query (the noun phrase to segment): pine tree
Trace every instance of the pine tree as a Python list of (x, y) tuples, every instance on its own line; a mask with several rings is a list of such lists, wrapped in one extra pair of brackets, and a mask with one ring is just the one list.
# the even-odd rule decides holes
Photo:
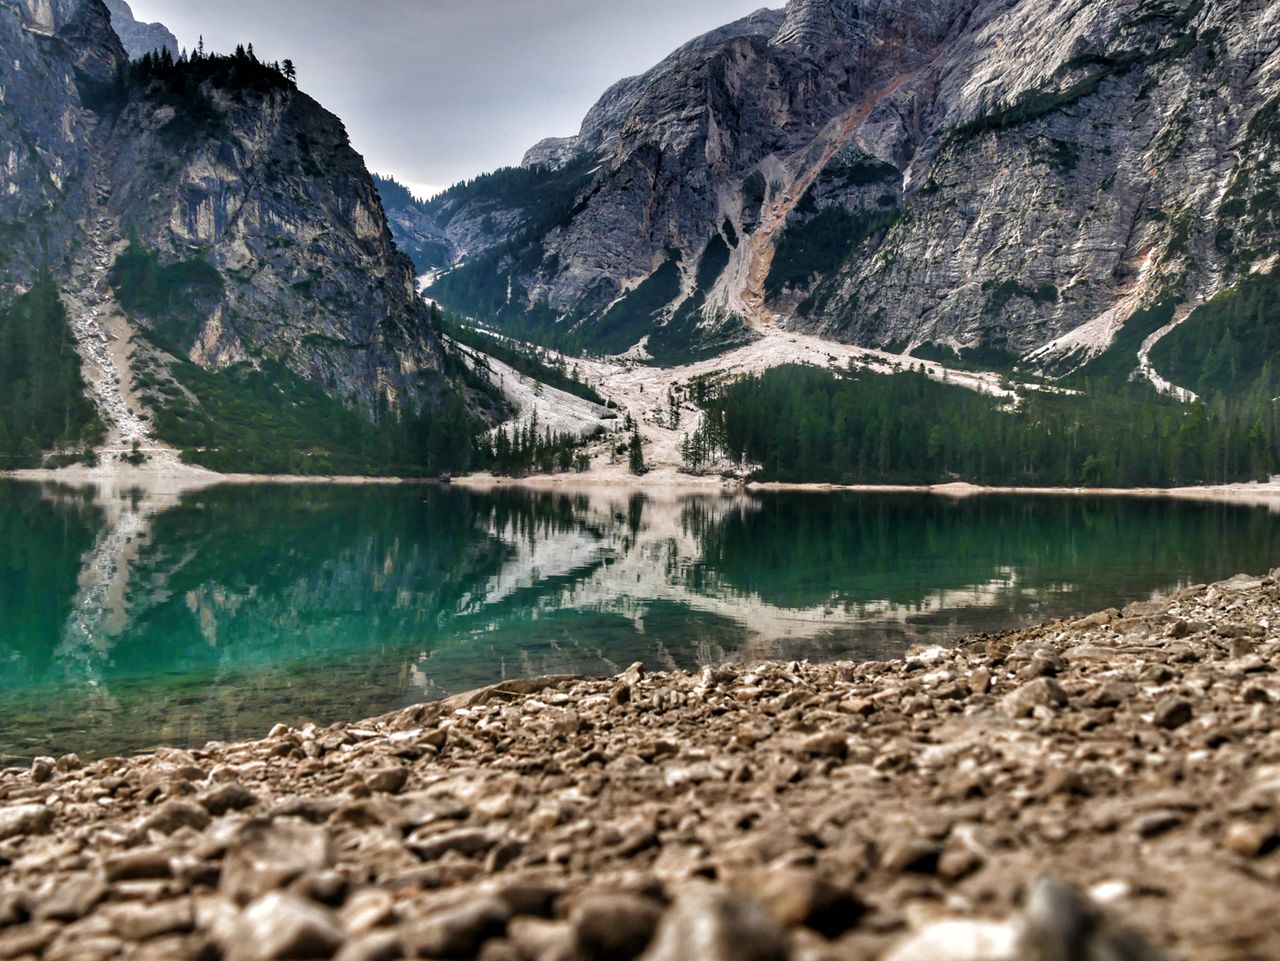
[(629, 470), (634, 475), (641, 476), (648, 472), (645, 462), (642, 440), (638, 432), (633, 432), (629, 447)]

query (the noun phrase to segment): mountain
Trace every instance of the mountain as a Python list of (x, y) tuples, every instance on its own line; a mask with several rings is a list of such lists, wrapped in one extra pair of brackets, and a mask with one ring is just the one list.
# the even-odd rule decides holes
[(398, 246), (414, 263), (419, 275), (454, 265), (457, 259), (456, 247), (436, 221), (427, 202), (413, 195), (409, 189), (394, 179), (374, 174), (373, 178)]
[(137, 21), (129, 4), (124, 0), (104, 0), (111, 16), (111, 24), (130, 58), (137, 59), (148, 53), (166, 49), (175, 58), (179, 57), (180, 51), (177, 39), (168, 28), (161, 23), (145, 23)]
[(202, 448), (233, 421), (268, 447), (288, 446), (256, 432), (310, 412), (298, 427), (311, 442), (322, 421), (348, 438), (353, 451), (375, 415), (433, 413), (464, 398), (472, 414), (493, 408), (484, 390), (463, 389), (449, 363), (429, 309), (416, 294), (414, 266), (396, 247), (372, 179), (339, 120), (306, 95), (274, 64), (261, 63), (248, 52), (175, 59), (169, 52), (130, 63), (102, 0), (25, 0), (0, 6), (0, 87), (5, 93), (0, 128), (11, 148), (0, 178), (0, 311), (18, 309), (39, 285), (55, 285), (81, 358), (83, 378), (111, 447), (167, 441), (183, 448)]
[(584, 154), (611, 151), (617, 148), (623, 124), (649, 88), (680, 70), (687, 59), (731, 40), (753, 36), (768, 39), (776, 35), (786, 21), (784, 11), (762, 9), (742, 19), (697, 38), (679, 49), (645, 74), (619, 81), (606, 92), (586, 116), (578, 134), (574, 137), (546, 139), (529, 150), (524, 159), (524, 166), (561, 165)]
[(1040, 0), (792, 0), (782, 14), (763, 12), (684, 47), (651, 73), (615, 86), (590, 113), (579, 136), (535, 146), (523, 167), (461, 185), (435, 201), (436, 218), (462, 260), (430, 290), (440, 302), (547, 341), (621, 352), (643, 341), (655, 356), (672, 362), (745, 340), (778, 325), (856, 344), (999, 365), (1076, 366), (1118, 343), (1136, 345), (1195, 306), (1271, 267), (1277, 253), (1280, 90), (1280, 22), (1272, 5), (1243, 0), (1082, 0), (1069, 4)]

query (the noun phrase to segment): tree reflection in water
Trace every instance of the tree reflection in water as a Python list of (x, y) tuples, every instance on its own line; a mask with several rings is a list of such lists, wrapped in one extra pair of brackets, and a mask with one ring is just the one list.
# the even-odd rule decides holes
[(184, 491), (116, 491), (3, 483), (0, 494), (0, 752), (23, 757), (74, 750), (89, 755), (259, 735), (276, 722), (351, 720), (514, 676), (548, 673), (611, 673), (638, 659), (658, 670), (752, 657), (884, 657), (921, 641), (938, 641), (1122, 603), (1190, 583), (1275, 565), (1279, 525), (1265, 510), (1161, 500), (990, 496), (963, 500), (900, 494), (641, 495), (622, 493), (477, 492), (433, 486), (215, 486)]

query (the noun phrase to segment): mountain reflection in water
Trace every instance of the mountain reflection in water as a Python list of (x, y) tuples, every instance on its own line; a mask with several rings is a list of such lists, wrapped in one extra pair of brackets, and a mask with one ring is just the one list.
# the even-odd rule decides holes
[(1263, 509), (1161, 500), (990, 496), (962, 500), (903, 494), (632, 495), (465, 490), (432, 486), (216, 486), (191, 490), (80, 489), (0, 482), (0, 753), (21, 758), (75, 751), (87, 756), (261, 735), (273, 724), (352, 720), (511, 677), (553, 673), (609, 674), (641, 659), (652, 669), (691, 668), (738, 658), (887, 658), (918, 642), (947, 642), (972, 631), (1000, 629), (1113, 605), (1244, 571), (1268, 570), (1280, 555), (1280, 522)]

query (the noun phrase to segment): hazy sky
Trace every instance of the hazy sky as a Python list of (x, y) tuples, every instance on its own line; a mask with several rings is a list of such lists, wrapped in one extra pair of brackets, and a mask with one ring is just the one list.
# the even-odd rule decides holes
[(544, 137), (576, 133), (583, 115), (612, 82), (644, 71), (689, 39), (767, 5), (782, 6), (782, 0), (410, 0), (130, 0), (138, 20), (165, 22), (182, 44), (193, 47), (202, 33), (209, 49), (229, 52), (237, 42), (252, 42), (260, 58), (295, 60), (301, 87), (340, 117), (372, 170), (392, 174), (424, 193), (495, 167), (519, 162), (525, 150)]

